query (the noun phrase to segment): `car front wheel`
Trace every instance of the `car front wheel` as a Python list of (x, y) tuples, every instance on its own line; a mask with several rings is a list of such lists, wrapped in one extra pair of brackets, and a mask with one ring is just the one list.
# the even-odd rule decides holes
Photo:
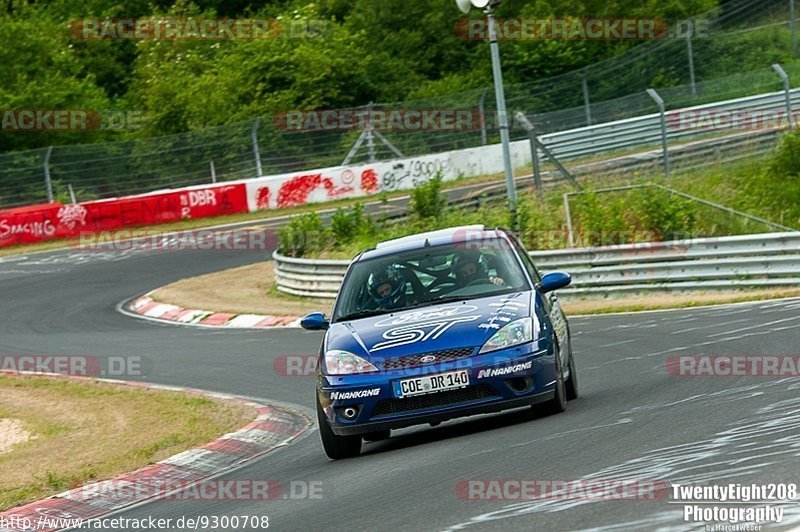
[(578, 380), (576, 368), (573, 354), (570, 351), (569, 362), (569, 377), (566, 382), (566, 397), (568, 401), (576, 400), (579, 397)]
[(557, 414), (565, 411), (567, 406), (566, 385), (564, 379), (560, 353), (558, 343), (555, 346), (555, 371), (556, 377), (555, 390), (555, 394), (553, 398), (543, 404), (542, 411), (547, 415)]
[(328, 457), (335, 460), (357, 456), (361, 452), (362, 438), (360, 435), (350, 436), (339, 436), (334, 434), (323, 411), (318, 399), (316, 403), (317, 411), (317, 416), (322, 444), (325, 452)]

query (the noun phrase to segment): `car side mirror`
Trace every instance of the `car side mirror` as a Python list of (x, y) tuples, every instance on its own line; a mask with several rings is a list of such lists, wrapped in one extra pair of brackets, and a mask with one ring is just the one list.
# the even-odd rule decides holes
[(300, 324), (303, 329), (314, 331), (327, 330), (330, 324), (324, 313), (320, 312), (312, 312), (302, 318)]
[(553, 272), (543, 275), (539, 288), (542, 293), (548, 293), (570, 285), (572, 279), (570, 273), (560, 272)]

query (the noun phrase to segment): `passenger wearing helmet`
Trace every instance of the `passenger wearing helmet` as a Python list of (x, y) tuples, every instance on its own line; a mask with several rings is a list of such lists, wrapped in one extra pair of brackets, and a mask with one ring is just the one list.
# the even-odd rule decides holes
[(456, 280), (456, 286), (459, 288), (468, 286), (471, 284), (491, 283), (497, 285), (504, 285), (505, 283), (503, 279), (499, 277), (490, 277), (488, 273), (486, 262), (481, 252), (477, 250), (464, 250), (456, 253), (451, 262), (451, 270)]
[(371, 300), (371, 307), (378, 309), (395, 309), (404, 307), (407, 303), (405, 291), (405, 281), (399, 271), (393, 266), (390, 265), (375, 272), (371, 273), (368, 282), (368, 289)]

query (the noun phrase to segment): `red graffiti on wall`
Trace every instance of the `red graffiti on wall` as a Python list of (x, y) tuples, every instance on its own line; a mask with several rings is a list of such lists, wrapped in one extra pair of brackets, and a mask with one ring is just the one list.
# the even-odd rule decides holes
[(257, 190), (256, 199), (256, 204), (258, 209), (268, 209), (270, 200), (270, 187), (261, 187)]
[(367, 193), (371, 193), (377, 191), (378, 187), (378, 180), (376, 172), (372, 169), (367, 169), (362, 172), (361, 177), (361, 187), (363, 191)]
[(322, 174), (311, 174), (296, 177), (291, 179), (283, 184), (279, 189), (277, 203), (278, 207), (286, 207), (306, 204), (312, 194), (321, 186), (324, 188), (327, 199), (335, 199), (353, 191), (353, 187), (336, 187), (330, 178), (322, 177)]

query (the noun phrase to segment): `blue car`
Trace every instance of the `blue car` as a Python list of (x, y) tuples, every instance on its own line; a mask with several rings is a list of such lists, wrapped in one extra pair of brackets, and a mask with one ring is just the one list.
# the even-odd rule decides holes
[(554, 414), (565, 410), (567, 401), (578, 397), (577, 375), (571, 349), (569, 325), (553, 291), (570, 284), (570, 274), (555, 272), (542, 276), (515, 236), (507, 230), (470, 226), (436, 231), (383, 242), (357, 256), (349, 265), (329, 319), (319, 311), (305, 316), (300, 324), (307, 330), (326, 330), (318, 360), (316, 380), (316, 404), (322, 444), (329, 459), (339, 459), (359, 455), (363, 442), (389, 438), (391, 430), (421, 424), (435, 425), (453, 418), (532, 406)]

